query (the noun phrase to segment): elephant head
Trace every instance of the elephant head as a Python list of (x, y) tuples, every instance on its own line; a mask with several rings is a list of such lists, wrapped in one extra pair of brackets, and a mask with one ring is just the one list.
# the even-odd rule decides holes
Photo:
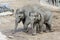
[(18, 22), (19, 24), (22, 20), (23, 18), (24, 20), (24, 11), (21, 9), (17, 9), (15, 15), (15, 31), (17, 30)]
[(31, 14), (30, 12), (30, 17), (31, 21), (37, 22), (36, 21), (41, 19), (41, 17), (39, 13), (37, 12), (32, 12)]
[(15, 17), (16, 15), (16, 19), (19, 23), (24, 17), (24, 11), (22, 9), (18, 9), (17, 8), (16, 13)]

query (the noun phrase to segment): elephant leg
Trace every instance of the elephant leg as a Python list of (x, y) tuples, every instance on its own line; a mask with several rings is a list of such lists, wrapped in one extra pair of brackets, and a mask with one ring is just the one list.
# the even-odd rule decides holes
[(36, 32), (37, 26), (37, 24), (33, 24), (32, 31), (32, 35), (36, 35), (36, 34), (37, 30)]
[(44, 23), (42, 27), (43, 32), (47, 32), (46, 25)]
[(39, 33), (43, 33), (43, 25), (41, 26), (40, 24), (39, 29)]
[(28, 24), (25, 23), (24, 26), (24, 32), (28, 32), (27, 28), (28, 30)]
[(24, 31), (27, 32), (28, 32), (28, 28), (29, 22), (27, 19), (24, 24)]
[(17, 30), (18, 22), (16, 20), (15, 23), (15, 33)]
[(45, 23), (41, 22), (39, 24), (39, 33), (43, 33), (43, 24)]
[(55, 31), (53, 30), (52, 29), (52, 24), (51, 26), (52, 22), (52, 19), (53, 15), (49, 16), (50, 17), (46, 20), (48, 21), (45, 21), (46, 26), (47, 30), (49, 30), (51, 32)]
[(39, 22), (38, 21), (39, 25), (39, 30), (40, 32), (38, 33), (43, 33), (43, 29), (41, 28), (43, 28), (44, 20), (44, 15), (43, 14), (39, 14), (41, 15), (41, 18)]
[(49, 32), (53, 32), (52, 27), (51, 29), (51, 24), (47, 23), (46, 22), (46, 27), (48, 31), (49, 29)]
[(36, 24), (36, 32), (39, 33), (39, 24)]
[(18, 23), (21, 21), (18, 17), (15, 21), (15, 28), (14, 33), (16, 33), (18, 25)]

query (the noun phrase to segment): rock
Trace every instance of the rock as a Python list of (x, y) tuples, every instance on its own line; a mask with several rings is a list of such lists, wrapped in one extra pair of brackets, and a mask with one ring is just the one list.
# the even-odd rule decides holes
[(13, 39), (15, 37), (11, 36), (8, 36), (8, 38)]
[(8, 40), (7, 36), (3, 34), (0, 32), (0, 40)]
[(4, 12), (0, 13), (0, 16), (12, 15), (13, 13), (8, 11), (6, 12)]

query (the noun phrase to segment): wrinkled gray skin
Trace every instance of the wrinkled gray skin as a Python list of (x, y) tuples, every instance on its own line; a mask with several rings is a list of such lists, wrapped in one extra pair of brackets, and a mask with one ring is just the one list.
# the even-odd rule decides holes
[[(16, 14), (15, 15), (16, 15), (16, 20), (15, 20), (15, 31), (16, 31), (19, 22), (20, 23), (20, 21), (22, 21), (24, 25), (24, 29), (25, 29), (25, 31), (28, 31), (28, 26), (31, 23), (31, 27), (32, 27), (32, 34), (36, 34), (36, 25), (37, 25), (37, 23), (39, 24), (39, 31), (42, 32), (43, 29), (42, 28), (43, 28), (43, 26), (46, 26), (46, 29), (48, 29), (49, 31), (51, 31), (51, 21), (52, 21), (52, 15), (51, 12), (48, 9), (43, 9), (39, 5), (28, 5), (23, 7), (23, 8), (19, 9), (16, 10)], [(40, 15), (40, 17), (36, 17), (36, 16), (30, 16), (30, 14), (34, 14), (35, 15), (34, 11), (35, 12)], [(35, 25), (35, 22), (37, 22)], [(38, 22), (37, 22), (38, 21)]]
[(29, 7), (25, 7), (25, 5), (23, 8), (19, 9), (16, 10), (15, 19), (16, 17), (15, 22), (15, 32), (17, 29), (18, 23), (20, 23), (22, 21), (24, 25), (24, 29), (27, 33), (28, 29), (28, 26), (31, 21), (30, 16), (29, 18), (30, 13), (34, 10), (32, 8), (28, 6)]
[(51, 23), (52, 25), (51, 21), (52, 23), (52, 17), (53, 17), (50, 10), (46, 8), (43, 9), (42, 7), (38, 5), (34, 5), (34, 10), (39, 13), (40, 13), (41, 17), (40, 16), (41, 20), (39, 21), (40, 31), (44, 30), (42, 29), (45, 23), (46, 27), (46, 29), (50, 31), (50, 32), (54, 30), (51, 29)]

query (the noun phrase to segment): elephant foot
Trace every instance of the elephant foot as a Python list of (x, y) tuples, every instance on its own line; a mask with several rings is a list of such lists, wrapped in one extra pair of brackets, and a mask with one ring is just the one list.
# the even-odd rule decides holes
[(43, 30), (43, 32), (48, 32), (45, 30)]
[(28, 31), (29, 30), (24, 28), (24, 32), (26, 32), (27, 34)]
[(13, 32), (11, 33), (14, 34), (17, 32), (15, 31)]
[(11, 33), (14, 34), (17, 32), (17, 29), (16, 29)]
[(29, 31), (26, 30), (23, 32), (27, 33)]
[(36, 32), (39, 33), (39, 31)]
[(49, 30), (49, 32), (54, 32), (56, 30)]
[(15, 32), (11, 33), (14, 34), (15, 34)]
[(39, 34), (42, 34), (44, 32), (39, 32)]
[(48, 33), (50, 31), (46, 30), (42, 32)]
[(37, 33), (32, 33), (32, 36), (35, 36), (36, 34)]

